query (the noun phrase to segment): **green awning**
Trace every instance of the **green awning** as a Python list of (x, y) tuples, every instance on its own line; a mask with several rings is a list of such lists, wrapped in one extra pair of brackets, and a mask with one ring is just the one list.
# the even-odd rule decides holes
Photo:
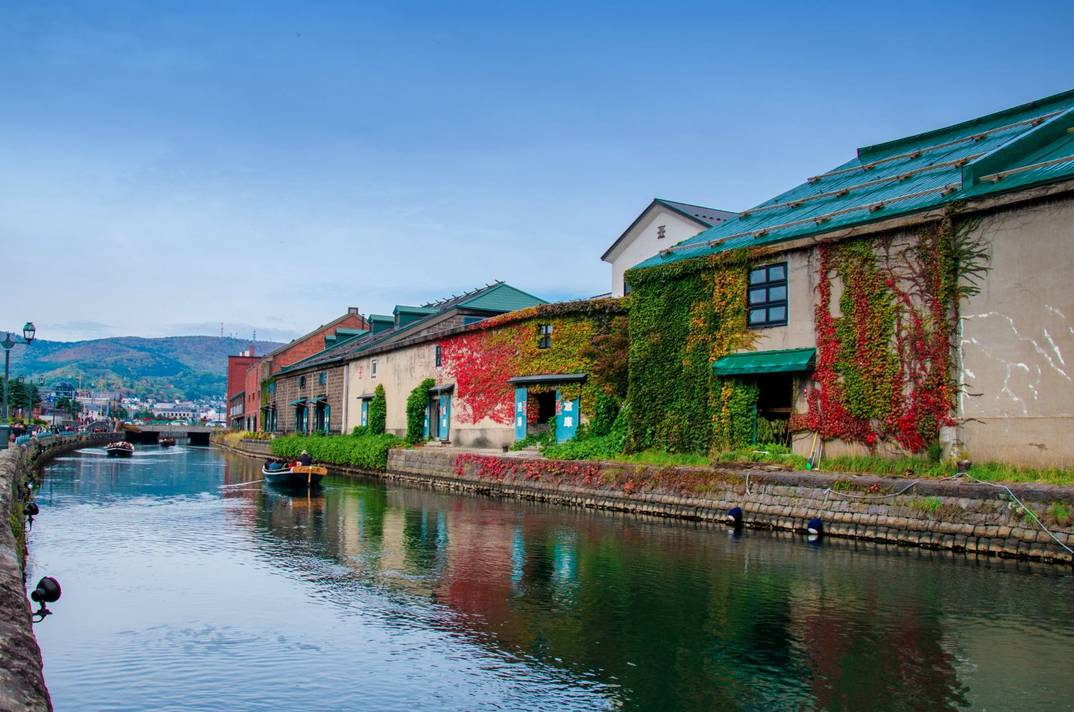
[(727, 355), (717, 360), (714, 365), (715, 376), (733, 376), (772, 373), (788, 373), (810, 371), (814, 367), (816, 348), (803, 348), (781, 350), (750, 352)]
[(301, 399), (297, 399), (290, 402), (290, 405), (294, 406), (305, 405), (307, 399), (303, 398), (299, 398)]

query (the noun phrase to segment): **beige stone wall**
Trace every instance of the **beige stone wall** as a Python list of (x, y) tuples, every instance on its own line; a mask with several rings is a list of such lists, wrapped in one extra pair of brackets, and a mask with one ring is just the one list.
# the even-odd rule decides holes
[[(435, 366), (435, 343), (425, 343), (358, 359), (347, 364), (348, 373), (347, 380), (347, 431), (360, 424), (361, 409), (360, 402), (362, 397), (372, 395), (377, 385), (384, 385), (387, 407), (386, 426), (387, 432), (402, 436), (406, 434), (406, 400), (412, 390), (427, 378), (434, 378), (439, 386), (445, 383), (443, 376)], [(372, 374), (372, 363), (375, 359), (377, 363), (376, 378)]]
[(1074, 288), (1071, 281), (1074, 274), (1074, 199), (1067, 199), (987, 216), (977, 230), (990, 251), (991, 267), (979, 293), (962, 303), (959, 341), (964, 389), (961, 399), (965, 420), (963, 437), (968, 454), (977, 461), (996, 460), (1032, 465), (1074, 466)]

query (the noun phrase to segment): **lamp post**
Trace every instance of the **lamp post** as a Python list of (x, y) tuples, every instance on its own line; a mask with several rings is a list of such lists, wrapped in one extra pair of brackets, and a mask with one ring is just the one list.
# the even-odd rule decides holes
[(7, 448), (10, 430), (9, 417), (9, 390), (10, 368), (10, 351), (17, 343), (31, 344), (35, 338), (36, 330), (32, 322), (27, 322), (23, 328), (22, 337), (7, 331), (0, 345), (4, 350), (4, 375), (2, 405), (2, 412), (0, 412), (0, 449)]

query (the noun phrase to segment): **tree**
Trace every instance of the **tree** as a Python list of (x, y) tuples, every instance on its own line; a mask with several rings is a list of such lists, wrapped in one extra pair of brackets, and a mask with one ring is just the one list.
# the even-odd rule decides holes
[(28, 415), (34, 406), (40, 404), (41, 400), (40, 393), (36, 384), (24, 381), (20, 378), (13, 378), (9, 380), (8, 389), (8, 401), (10, 409), (21, 409)]
[(77, 414), (82, 411), (83, 407), (81, 403), (74, 399), (66, 397), (62, 397), (56, 401), (56, 408), (73, 418)]

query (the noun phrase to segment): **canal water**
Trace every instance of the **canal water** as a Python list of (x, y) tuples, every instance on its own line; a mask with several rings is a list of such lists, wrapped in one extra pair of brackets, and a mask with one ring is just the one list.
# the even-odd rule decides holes
[(72, 454), (50, 464), (39, 497), (43, 509), (31, 533), (30, 581), (53, 574), (64, 586), (53, 616), (35, 626), (44, 655), (46, 680), (58, 710), (391, 710), (462, 709), (845, 710), (1060, 710), (1074, 704), (1074, 581), (1062, 570), (833, 542), (815, 548), (801, 539), (751, 531), (737, 537), (723, 529), (437, 493), (370, 482), (330, 478), (318, 496), (290, 496), (263, 488), (256, 463), (205, 448), (141, 448), (131, 460), (107, 459), (99, 449)]

